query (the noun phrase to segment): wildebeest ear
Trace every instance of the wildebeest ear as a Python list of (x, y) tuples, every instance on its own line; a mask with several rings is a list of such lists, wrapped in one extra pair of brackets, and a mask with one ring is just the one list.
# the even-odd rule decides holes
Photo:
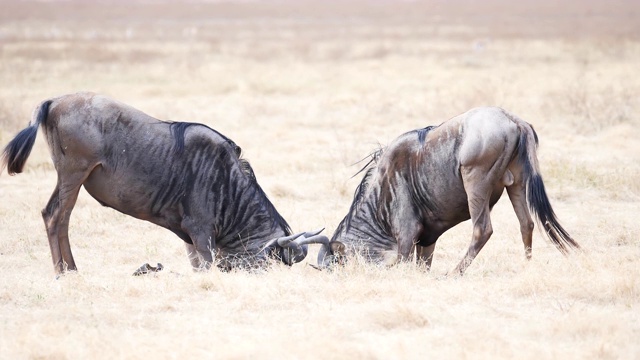
[(331, 251), (333, 255), (345, 255), (346, 251), (346, 248), (344, 244), (339, 241), (331, 241), (330, 244)]

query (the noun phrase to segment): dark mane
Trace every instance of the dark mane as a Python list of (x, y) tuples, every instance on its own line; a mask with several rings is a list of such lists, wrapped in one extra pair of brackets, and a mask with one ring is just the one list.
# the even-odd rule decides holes
[(379, 148), (373, 151), (362, 159), (353, 164), (354, 165), (358, 164), (366, 160), (366, 158), (370, 160), (358, 171), (351, 177), (351, 179), (355, 177), (362, 172), (368, 169), (372, 164), (375, 165), (384, 151), (384, 149), (381, 145)]
[[(340, 223), (336, 229), (333, 239), (342, 231), (349, 228), (351, 225), (351, 220), (363, 200), (365, 191), (369, 184), (371, 178), (385, 149), (384, 147), (380, 147), (356, 163), (357, 164), (362, 162), (368, 159), (368, 160), (364, 166), (352, 176), (352, 178), (365, 171), (366, 172), (361, 182), (357, 187), (354, 193), (354, 198), (347, 214)], [(424, 145), (427, 134), (438, 126), (427, 126), (427, 127), (410, 131), (403, 135), (417, 134), (418, 140), (420, 144)], [(419, 200), (427, 205), (431, 203), (424, 199)]]
[(360, 183), (356, 188), (354, 194), (354, 198), (347, 214), (339, 224), (334, 233), (334, 239), (344, 228), (348, 229), (351, 225), (351, 220), (362, 200), (366, 189), (377, 165), (377, 163), (385, 148), (379, 148), (371, 153), (366, 157), (356, 163), (356, 164), (369, 158), (369, 161), (357, 172), (352, 177), (352, 178), (364, 171), (366, 171)]
[(248, 161), (241, 158), (242, 152), (240, 147), (235, 144), (232, 140), (215, 130), (206, 125), (198, 123), (182, 122), (170, 122), (170, 129), (175, 141), (174, 155), (184, 150), (186, 129), (192, 126), (202, 126), (210, 130), (222, 138), (231, 148), (235, 157), (238, 161), (242, 172), (249, 178), (250, 182), (254, 187), (258, 195), (270, 216), (274, 219), (274, 225), (281, 227), (285, 232), (286, 235), (291, 235), (292, 232), (290, 227), (286, 221), (278, 212), (258, 183), (253, 170)]
[(238, 156), (241, 168), (244, 174), (249, 178), (251, 182), (254, 186), (257, 192), (259, 197), (263, 200), (264, 205), (267, 209), (267, 211), (272, 218), (274, 219), (275, 225), (280, 226), (284, 230), (286, 235), (291, 235), (292, 231), (290, 227), (286, 221), (279, 213), (275, 207), (271, 202), (266, 194), (263, 190), (258, 183), (253, 170), (251, 166), (248, 161)]

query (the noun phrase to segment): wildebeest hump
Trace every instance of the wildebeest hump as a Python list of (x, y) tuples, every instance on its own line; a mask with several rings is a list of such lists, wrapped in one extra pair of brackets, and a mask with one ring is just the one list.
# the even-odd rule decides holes
[[(191, 212), (193, 207), (205, 202), (209, 202), (212, 195), (211, 189), (207, 189), (207, 184), (215, 183), (222, 187), (227, 184), (220, 179), (228, 176), (231, 169), (228, 165), (233, 160), (224, 142), (217, 139), (214, 133), (206, 134), (209, 130), (205, 127), (191, 130), (186, 134), (185, 148), (178, 152), (174, 152), (175, 140), (170, 130), (171, 123), (158, 122), (139, 127), (130, 126), (117, 121), (110, 125), (116, 131), (127, 131), (129, 136), (119, 138), (124, 140), (110, 142), (104, 146), (101, 163), (88, 178), (85, 186), (91, 195), (103, 203), (127, 214), (155, 222), (163, 222), (160, 218), (178, 218)], [(203, 200), (196, 197), (197, 203), (193, 204), (192, 193), (202, 194)]]
[[(403, 179), (410, 190), (410, 198), (398, 200), (411, 202), (411, 206), (415, 207), (426, 225), (439, 227), (451, 222), (456, 222), (468, 215), (468, 208), (466, 204), (466, 197), (457, 197), (453, 198), (447, 194), (464, 192), (460, 174), (460, 161), (455, 155), (460, 142), (460, 134), (457, 127), (450, 124), (445, 124), (438, 127), (417, 130), (410, 132), (399, 138), (397, 142), (390, 144), (387, 150), (388, 156), (385, 162), (399, 177)], [(441, 210), (452, 207), (460, 210), (454, 212)], [(397, 184), (389, 183), (395, 187)]]

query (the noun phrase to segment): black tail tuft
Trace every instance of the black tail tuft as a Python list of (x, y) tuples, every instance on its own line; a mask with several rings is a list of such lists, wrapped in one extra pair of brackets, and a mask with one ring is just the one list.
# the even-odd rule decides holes
[(9, 175), (14, 175), (18, 173), (21, 173), (33, 147), (36, 137), (39, 125), (45, 122), (48, 115), (50, 103), (53, 101), (49, 100), (41, 104), (35, 120), (32, 124), (18, 133), (14, 139), (10, 141), (4, 149), (2, 156), (2, 167), (3, 169), (6, 165)]
[(21, 173), (34, 144), (38, 128), (35, 126), (29, 126), (21, 131), (5, 148), (2, 157), (3, 165), (6, 165), (9, 175), (14, 175), (18, 173)]
[(527, 180), (527, 198), (529, 207), (545, 230), (548, 237), (561, 252), (566, 255), (569, 251), (569, 247), (579, 249), (580, 247), (577, 243), (560, 224), (553, 210), (546, 192), (543, 180), (538, 170), (536, 156), (536, 147), (538, 143), (538, 136), (529, 124), (529, 128), (522, 126), (518, 147), (518, 157), (522, 163), (523, 167), (524, 175)]
[(569, 253), (567, 246), (577, 249), (581, 248), (577, 243), (559, 223), (548, 199), (542, 177), (538, 174), (533, 174), (529, 179), (527, 190), (527, 196), (530, 208), (536, 215), (539, 221), (544, 228), (547, 235), (550, 239), (563, 254)]

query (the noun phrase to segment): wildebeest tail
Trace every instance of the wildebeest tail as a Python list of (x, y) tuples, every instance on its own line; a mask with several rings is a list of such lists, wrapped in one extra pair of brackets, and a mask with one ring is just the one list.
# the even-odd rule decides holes
[(41, 104), (35, 113), (34, 118), (30, 125), (18, 133), (13, 140), (10, 141), (4, 149), (2, 156), (0, 171), (6, 166), (9, 175), (14, 175), (22, 172), (27, 159), (30, 154), (34, 144), (39, 126), (46, 121), (52, 100), (47, 100)]
[(531, 125), (525, 123), (520, 125), (520, 136), (518, 148), (518, 157), (523, 165), (524, 174), (527, 185), (527, 199), (529, 207), (545, 230), (548, 237), (563, 254), (567, 254), (570, 248), (580, 249), (580, 247), (577, 243), (560, 224), (553, 210), (546, 192), (543, 180), (539, 170), (536, 153), (536, 149), (538, 144), (538, 137)]

